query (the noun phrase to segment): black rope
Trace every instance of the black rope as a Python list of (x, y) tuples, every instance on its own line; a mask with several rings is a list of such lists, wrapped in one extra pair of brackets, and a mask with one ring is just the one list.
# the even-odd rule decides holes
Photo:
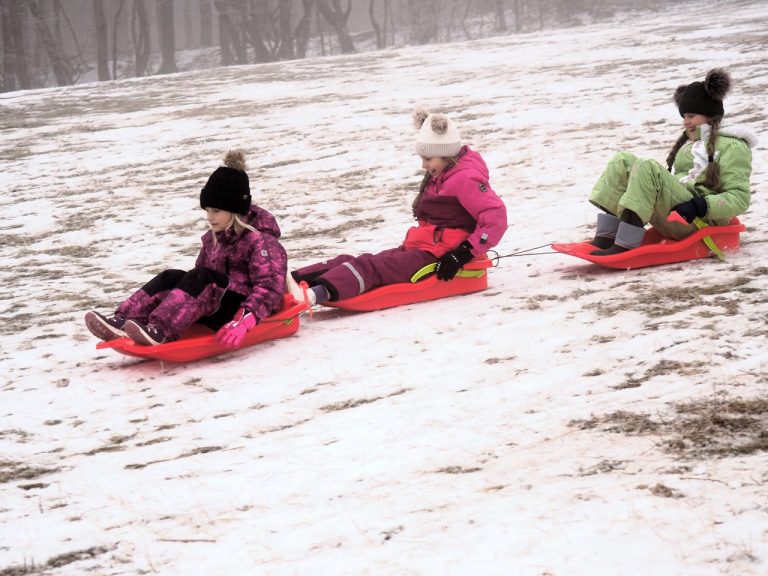
[(537, 250), (548, 247), (552, 244), (550, 243), (545, 244), (525, 249), (518, 250), (504, 255), (499, 255), (497, 251), (493, 250), (489, 250), (488, 253), (494, 255), (488, 259), (490, 259), (494, 267), (498, 267), (498, 261), (504, 258), (526, 256), (533, 256), (553, 254), (557, 254), (559, 253), (553, 250), (541, 252), (537, 252)]

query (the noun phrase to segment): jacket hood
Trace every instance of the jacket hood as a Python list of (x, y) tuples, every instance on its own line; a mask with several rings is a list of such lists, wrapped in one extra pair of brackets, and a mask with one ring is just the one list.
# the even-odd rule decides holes
[(444, 173), (444, 180), (462, 172), (473, 172), (478, 176), (480, 180), (487, 182), (489, 178), (489, 171), (485, 162), (480, 154), (470, 149), (468, 145), (464, 145), (458, 156), (458, 161), (456, 165)]
[[(759, 140), (755, 133), (748, 128), (741, 126), (720, 125), (718, 132), (720, 135), (738, 138), (746, 142), (750, 148), (755, 148), (758, 144)], [(707, 133), (708, 133), (709, 125), (702, 125), (702, 136)]]
[(280, 238), (281, 234), (280, 228), (274, 216), (268, 211), (254, 204), (252, 204), (244, 219), (246, 223), (252, 226), (258, 231), (264, 234), (268, 234), (276, 238)]

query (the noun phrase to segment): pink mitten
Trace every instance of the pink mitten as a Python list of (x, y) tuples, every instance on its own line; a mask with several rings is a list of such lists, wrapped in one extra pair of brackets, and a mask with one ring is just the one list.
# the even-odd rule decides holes
[(235, 348), (241, 345), (247, 332), (257, 325), (258, 322), (256, 318), (250, 311), (240, 308), (232, 320), (221, 328), (216, 334), (216, 340), (222, 345), (226, 347)]

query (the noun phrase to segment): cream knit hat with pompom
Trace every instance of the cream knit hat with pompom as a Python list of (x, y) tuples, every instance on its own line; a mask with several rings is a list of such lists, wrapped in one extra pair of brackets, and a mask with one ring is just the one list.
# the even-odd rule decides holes
[(454, 157), (459, 153), (462, 147), (461, 138), (458, 129), (451, 119), (443, 114), (431, 114), (422, 109), (416, 109), (412, 114), (414, 125), (418, 131), (416, 142), (416, 153), (423, 157)]

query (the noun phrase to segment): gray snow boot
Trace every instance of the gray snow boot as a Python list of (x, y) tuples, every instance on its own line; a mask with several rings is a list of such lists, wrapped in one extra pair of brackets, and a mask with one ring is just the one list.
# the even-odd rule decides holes
[(600, 249), (607, 249), (613, 246), (618, 229), (621, 221), (618, 217), (608, 213), (598, 213), (595, 236), (589, 243)]
[(636, 226), (623, 221), (619, 225), (614, 244), (610, 248), (598, 250), (591, 252), (592, 255), (606, 256), (621, 253), (639, 247), (642, 243), (645, 233), (645, 228), (641, 226)]

